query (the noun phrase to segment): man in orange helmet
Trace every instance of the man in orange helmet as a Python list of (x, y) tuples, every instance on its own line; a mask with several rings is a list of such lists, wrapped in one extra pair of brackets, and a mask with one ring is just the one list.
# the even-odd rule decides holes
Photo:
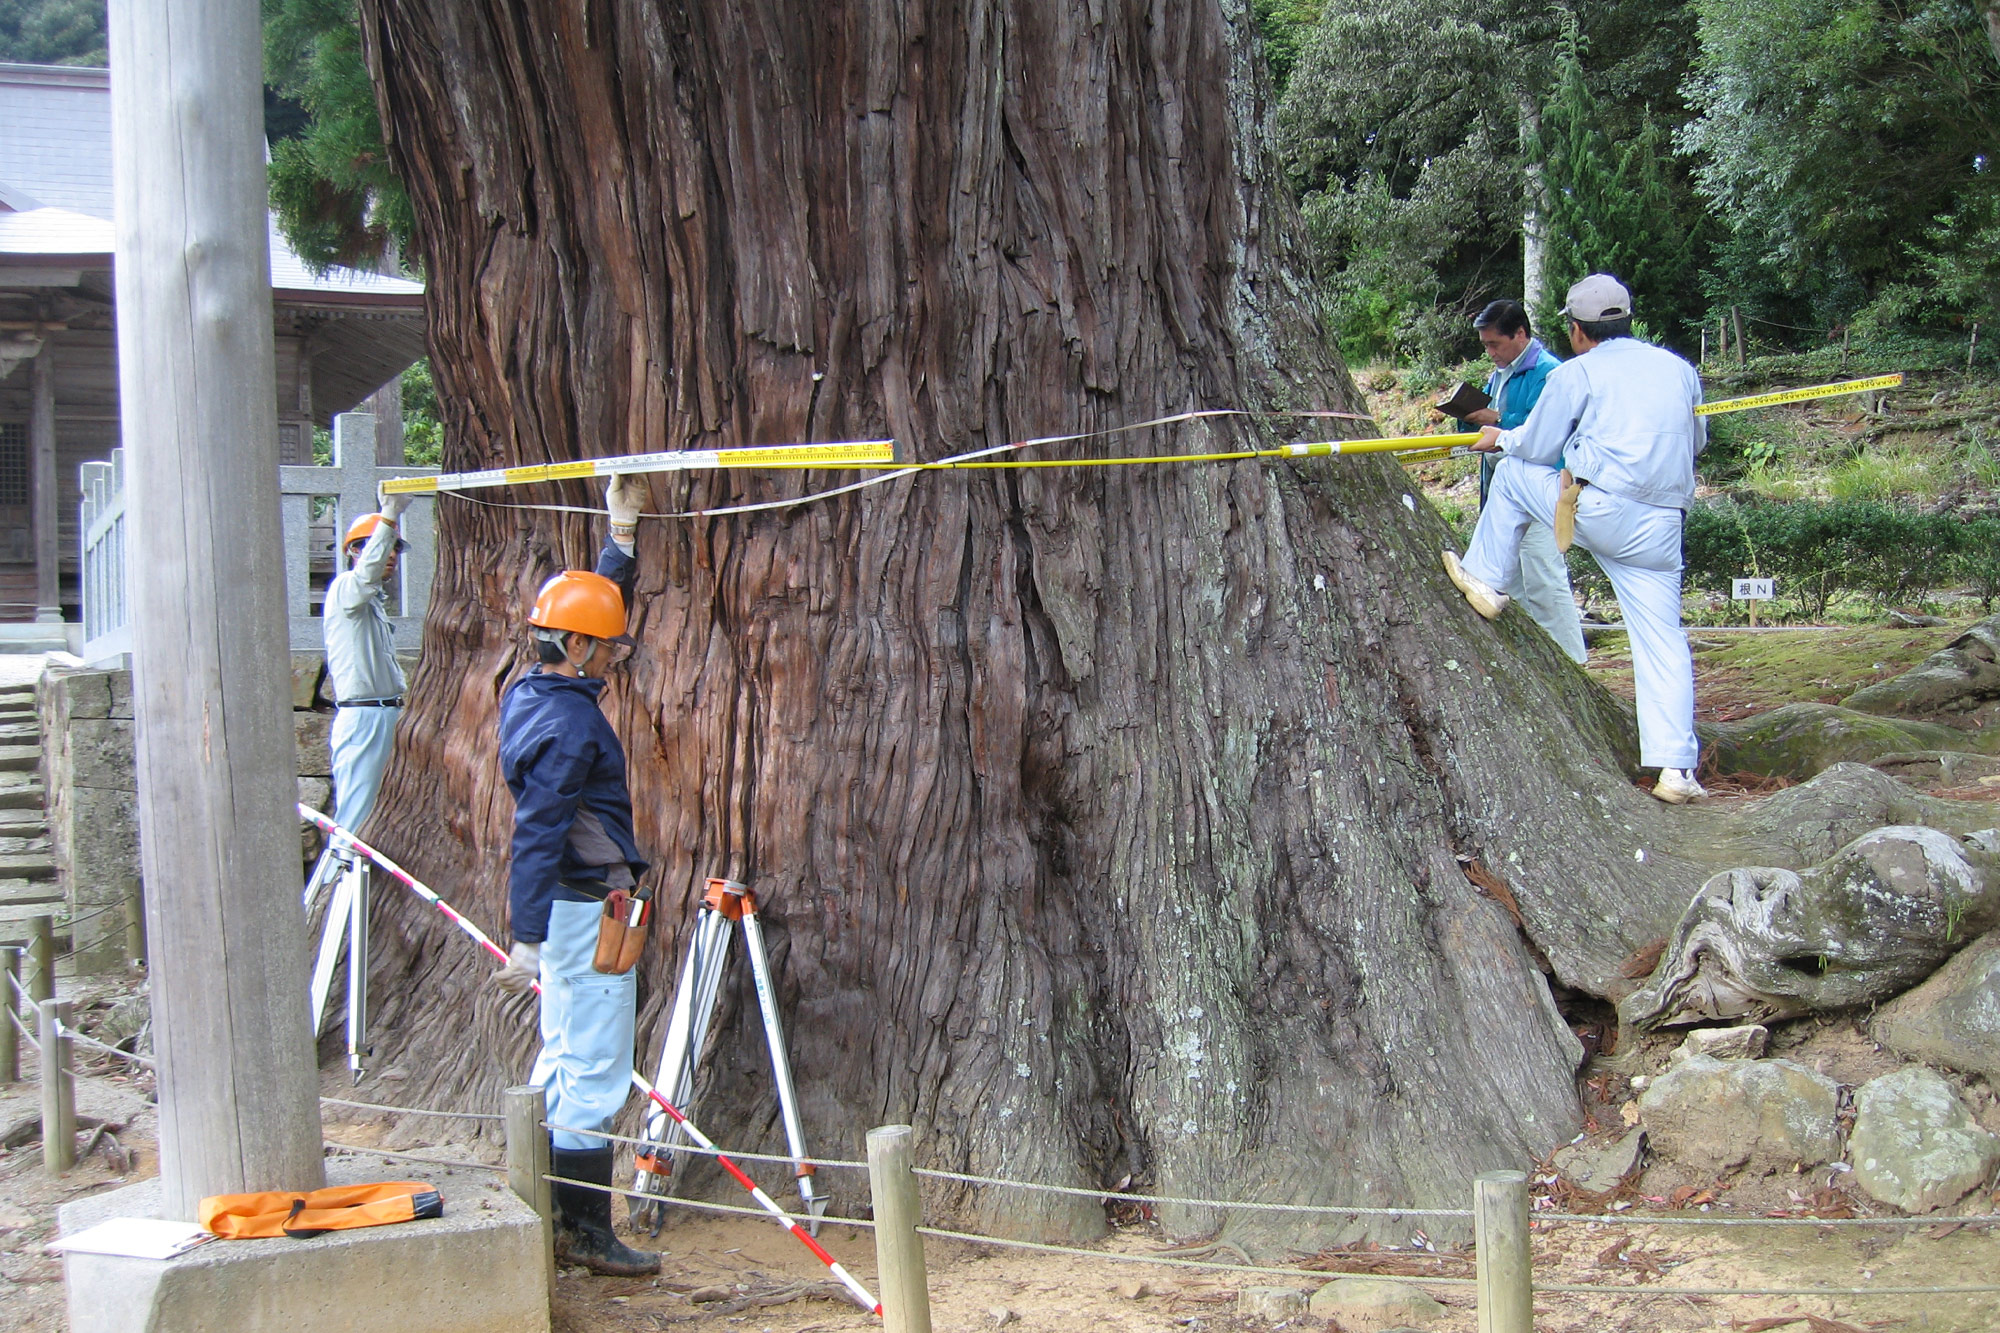
[(397, 660), (387, 605), (387, 584), (407, 543), (400, 538), (400, 520), (411, 501), (407, 495), (380, 495), (381, 511), (358, 516), (347, 530), (341, 549), (351, 565), (329, 585), (322, 614), (327, 677), (333, 688), (337, 711), (330, 735), (336, 824), (355, 831), (373, 807), (383, 772), (392, 753), (394, 733), (403, 701), (405, 677)]
[(509, 991), (524, 992), (539, 979), (542, 1043), (530, 1081), (546, 1090), (553, 1145), (554, 1176), (587, 1184), (555, 1184), (558, 1256), (603, 1275), (630, 1276), (658, 1272), (659, 1255), (625, 1246), (613, 1232), (610, 1193), (614, 1170), (611, 1142), (580, 1131), (609, 1131), (629, 1092), (634, 1045), (637, 970), (604, 975), (593, 968), (601, 913), (608, 893), (632, 889), (647, 865), (636, 844), (622, 745), (598, 705), (614, 645), (628, 645), (626, 595), (636, 569), (634, 536), (642, 489), (636, 479), (619, 476), (606, 487), (611, 529), (593, 572), (565, 571), (544, 583), (528, 619), (540, 666), (508, 687), (500, 708), (501, 767), (516, 804), (509, 892), (512, 949), (496, 983)]

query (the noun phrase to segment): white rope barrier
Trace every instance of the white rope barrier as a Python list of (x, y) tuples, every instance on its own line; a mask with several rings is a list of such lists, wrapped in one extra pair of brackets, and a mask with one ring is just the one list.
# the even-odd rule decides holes
[(464, 1119), (492, 1122), (504, 1122), (506, 1116), (495, 1113), (484, 1113), (394, 1106), (327, 1097), (319, 1098), (322, 1105), (326, 1105), (396, 1114), (451, 1119)]
[(1471, 1218), (1470, 1209), (1436, 1209), (1298, 1204), (1220, 1200), (1138, 1194), (1018, 1181), (946, 1171), (916, 1168), (913, 1175), (963, 1183), (1098, 1199), (1108, 1202), (1136, 1202), (1194, 1207), (1296, 1213), (1333, 1216), (1366, 1216)]
[(1116, 1262), (1307, 1278), (1326, 1281), (1345, 1276), (1377, 1276), (1416, 1284), (1460, 1287), (1476, 1285), (1476, 1278), (1438, 1277), (1400, 1273), (1378, 1275), (1292, 1267), (1248, 1265), (1190, 1259), (1161, 1255), (1145, 1255), (1096, 1250), (1031, 1241), (998, 1238), (931, 1227), (918, 1227), (918, 1234), (969, 1243), (1106, 1260)]

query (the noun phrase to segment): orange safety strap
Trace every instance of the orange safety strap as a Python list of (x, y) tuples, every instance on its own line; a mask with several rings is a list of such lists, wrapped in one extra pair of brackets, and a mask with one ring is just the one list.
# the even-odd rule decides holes
[(271, 1238), (311, 1238), (333, 1230), (362, 1228), (443, 1216), (443, 1200), (433, 1185), (421, 1182), (387, 1182), (325, 1188), (311, 1192), (271, 1191), (212, 1196), (200, 1201), (198, 1218), (205, 1229), (224, 1239)]

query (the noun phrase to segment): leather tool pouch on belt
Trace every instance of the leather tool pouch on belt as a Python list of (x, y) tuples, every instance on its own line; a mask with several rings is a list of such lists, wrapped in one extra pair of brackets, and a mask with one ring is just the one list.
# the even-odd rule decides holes
[(312, 1238), (333, 1230), (362, 1228), (443, 1216), (443, 1200), (433, 1185), (420, 1182), (387, 1182), (333, 1187), (307, 1192), (273, 1191), (213, 1196), (200, 1200), (198, 1216), (203, 1228), (224, 1239), (271, 1238)]
[(1559, 473), (1561, 487), (1554, 517), (1553, 529), (1557, 550), (1565, 555), (1573, 544), (1578, 500), (1582, 491), (1590, 482), (1577, 482), (1571, 472), (1566, 468)]
[(641, 956), (651, 917), (650, 895), (618, 889), (608, 893), (605, 899), (593, 965), (594, 971), (601, 974), (622, 975), (632, 970)]

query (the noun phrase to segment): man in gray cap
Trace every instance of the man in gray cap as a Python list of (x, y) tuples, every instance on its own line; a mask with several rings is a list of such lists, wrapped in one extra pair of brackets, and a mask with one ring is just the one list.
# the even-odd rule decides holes
[(1463, 563), (1452, 551), (1442, 555), (1447, 573), (1479, 615), (1495, 620), (1511, 600), (1501, 592), (1517, 578), (1521, 539), (1531, 521), (1565, 531), (1556, 511), (1565, 498), (1561, 459), (1575, 479), (1574, 540), (1591, 552), (1611, 582), (1629, 632), (1633, 656), (1642, 765), (1662, 770), (1652, 794), (1675, 805), (1706, 794), (1694, 777), (1697, 756), (1691, 652), (1681, 625), (1681, 542), (1684, 513), (1693, 497), (1695, 459), (1706, 446), (1705, 423), (1693, 413), (1703, 394), (1696, 369), (1674, 354), (1632, 338), (1631, 294), (1611, 275), (1592, 274), (1570, 288), (1563, 311), (1575, 357), (1552, 370), (1528, 420), (1510, 431), (1487, 426), (1474, 449), (1502, 454)]

